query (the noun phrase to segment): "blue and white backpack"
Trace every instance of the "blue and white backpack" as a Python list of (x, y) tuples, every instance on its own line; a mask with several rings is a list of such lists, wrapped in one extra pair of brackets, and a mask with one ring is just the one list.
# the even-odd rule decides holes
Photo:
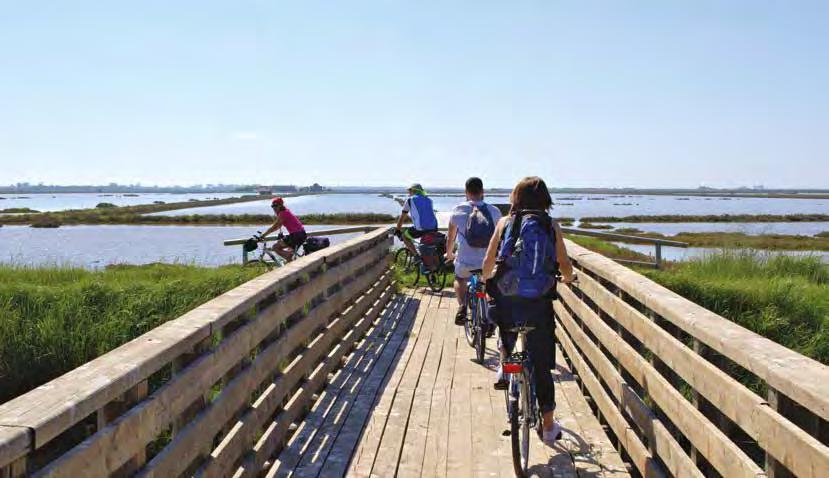
[(505, 226), (497, 260), (498, 267), (496, 279), (499, 292), (506, 297), (519, 297), (525, 299), (554, 299), (556, 295), (558, 264), (555, 243), (555, 233), (550, 216), (545, 211), (519, 211), (514, 217), (509, 219)]

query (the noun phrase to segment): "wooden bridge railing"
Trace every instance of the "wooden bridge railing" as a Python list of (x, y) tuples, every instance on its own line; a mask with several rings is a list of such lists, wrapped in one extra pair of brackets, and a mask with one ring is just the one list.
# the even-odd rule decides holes
[(0, 406), (0, 477), (35, 476), (177, 476), (184, 474), (207, 476), (256, 476), (287, 436), (292, 423), (304, 413), (330, 374), (379, 313), (392, 294), (388, 255), (391, 239), (388, 229), (380, 229), (298, 260), (282, 268), (267, 273), (30, 392)]
[(593, 408), (619, 446), (643, 476), (715, 476), (738, 477), (774, 476), (829, 477), (829, 427), (829, 368), (758, 335), (687, 300), (607, 258), (568, 241), (569, 252), (579, 270), (580, 284), (561, 288), (561, 300), (554, 303), (557, 320), (556, 335)]

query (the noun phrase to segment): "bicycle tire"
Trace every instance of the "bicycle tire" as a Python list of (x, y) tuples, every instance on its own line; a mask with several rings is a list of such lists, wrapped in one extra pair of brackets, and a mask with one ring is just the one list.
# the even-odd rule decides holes
[(509, 398), (510, 432), (511, 446), (513, 467), (516, 477), (521, 478), (527, 477), (526, 469), (523, 463), (521, 452), (522, 429), (526, 420), (522, 420), (520, 404), (522, 400), (520, 396), (513, 399)]
[(475, 320), (474, 316), (476, 310), (474, 306), (475, 302), (475, 298), (469, 290), (467, 293), (467, 316), (464, 325), (464, 330), (467, 343), (471, 347), (475, 347), (475, 323), (474, 325)]
[(448, 275), (445, 269), (441, 267), (437, 270), (427, 274), (427, 281), (430, 288), (433, 292), (438, 292), (442, 291), (445, 287), (446, 281)]
[(483, 300), (476, 298), (474, 302), (476, 306), (475, 335), (475, 344), (477, 363), (482, 364), (484, 363), (486, 344), (486, 335), (484, 330), (485, 324), (485, 320), (483, 314)]
[(414, 261), (413, 260), (411, 252), (405, 247), (404, 247), (397, 250), (395, 254), (394, 261), (395, 265), (401, 268), (405, 272), (411, 272), (413, 268), (412, 266)]

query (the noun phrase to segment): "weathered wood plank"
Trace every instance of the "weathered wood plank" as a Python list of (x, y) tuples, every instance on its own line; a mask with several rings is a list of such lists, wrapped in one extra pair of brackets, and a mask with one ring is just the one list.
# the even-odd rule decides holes
[(164, 324), (134, 340), (26, 394), (0, 406), (0, 425), (28, 427), (34, 430), (35, 448), (39, 448), (83, 418), (103, 407), (195, 345), (213, 332), (215, 326), (250, 309), (260, 300), (275, 292), (287, 281), (321, 267), (327, 257), (363, 247), (367, 240), (370, 244), (389, 243), (380, 230), (335, 247), (322, 254), (300, 260), (248, 282), (168, 323)]
[[(773, 456), (784, 461), (788, 459), (787, 467), (800, 476), (809, 476), (810, 470), (824, 468), (829, 469), (829, 449), (818, 441), (778, 414), (766, 412), (769, 407), (766, 401), (672, 336), (668, 332), (607, 290), (590, 277), (584, 274), (579, 288), (657, 356), (692, 387), (761, 444)], [(775, 430), (775, 439), (760, 440), (761, 432), (768, 436), (770, 430)]]
[[(384, 339), (387, 332), (395, 330), (401, 316), (398, 312), (405, 307), (405, 302), (400, 296), (391, 301), (377, 323), (370, 327), (365, 338), (355, 346), (355, 351), (349, 356), (345, 365), (337, 373), (329, 384), (323, 391), (312, 409), (302, 422), (268, 472), (268, 476), (286, 476), (298, 468), (303, 457), (313, 460), (312, 455), (318, 458), (325, 455), (325, 445), (331, 442), (332, 438), (324, 426), (327, 420), (333, 421), (338, 414), (347, 413), (347, 408), (352, 402), (347, 399), (349, 390), (360, 384), (364, 373), (375, 365), (387, 343)], [(305, 470), (304, 475), (311, 475), (310, 470)], [(296, 470), (299, 475), (303, 474), (303, 470)]]
[[(242, 476), (257, 476), (263, 468), (266, 461), (270, 460), (277, 449), (283, 443), (290, 426), (304, 411), (307, 404), (312, 398), (312, 394), (316, 392), (323, 386), (328, 373), (340, 364), (340, 359), (351, 347), (358, 337), (362, 336), (367, 328), (379, 315), (382, 305), (378, 302), (365, 316), (361, 317), (337, 344), (292, 397), (281, 413), (274, 418), (254, 446), (250, 455), (243, 466), (245, 472)], [(340, 337), (345, 331), (333, 325), (329, 328), (331, 336)], [(385, 303), (392, 291), (388, 287), (381, 302)]]
[(409, 421), (416, 389), (426, 362), (426, 357), (432, 345), (433, 333), (436, 329), (436, 310), (427, 308), (424, 317), (424, 325), (417, 343), (407, 364), (402, 378), (395, 390), (394, 396), (379, 446), (371, 470), (370, 474), (378, 476), (392, 476), (396, 474), (401, 455), (407, 425)]
[[(302, 387), (303, 391), (301, 398), (292, 398), (295, 407), (289, 416), (282, 417), (277, 429), (283, 436), (291, 422), (287, 418), (295, 419), (304, 405), (310, 398), (324, 382), (329, 371), (339, 364), (339, 360), (373, 322), (391, 295), (390, 274), (387, 273), (349, 309), (329, 324), (326, 330), (308, 348), (303, 354), (303, 358), (308, 357), (308, 364), (316, 364), (320, 356), (325, 357), (324, 364), (315, 366), (314, 371)], [(204, 476), (225, 476), (244, 451), (253, 446), (259, 432), (277, 404), (276, 400), (282, 393), (269, 394), (272, 399), (267, 401), (260, 400), (238, 421), (241, 425), (234, 434), (227, 435), (217, 449), (213, 451), (204, 467)], [(256, 465), (257, 469), (270, 455), (273, 447), (281, 441), (274, 433), (264, 442), (259, 439)], [(308, 369), (297, 361), (295, 365), (297, 370)], [(337, 343), (332, 350), (331, 343)], [(293, 387), (285, 387), (286, 392)], [(287, 373), (282, 378), (286, 378)]]
[(448, 477), (471, 477), (473, 469), (472, 458), (472, 421), (470, 405), (470, 398), (472, 375), (475, 371), (474, 365), (471, 361), (470, 346), (464, 341), (458, 343), (455, 359), (454, 370), (449, 408), (449, 438), (447, 454), (446, 473)]
[(702, 473), (697, 469), (691, 458), (687, 455), (662, 422), (657, 419), (643, 401), (626, 383), (610, 361), (577, 325), (565, 308), (559, 303), (554, 303), (555, 311), (561, 323), (567, 331), (568, 335), (579, 348), (583, 356), (597, 371), (599, 376), (607, 385), (614, 398), (625, 410), (635, 423), (660, 458), (665, 464), (668, 472), (675, 476), (702, 477)]
[[(570, 451), (576, 466), (583, 462), (589, 462), (600, 467), (602, 476), (613, 477), (629, 476), (628, 469), (601, 426), (598, 420), (593, 415), (573, 376), (569, 366), (565, 360), (561, 359), (557, 366), (557, 372), (555, 376), (557, 390), (556, 395), (557, 407), (556, 414), (562, 421), (569, 420), (576, 428), (581, 430), (580, 439), (576, 436), (577, 448)], [(561, 358), (562, 352), (557, 345), (557, 356)], [(586, 474), (579, 472), (579, 476)]]
[[(18, 427), (0, 426), (0, 474), (6, 466), (15, 463), (29, 452), (33, 445), (33, 438), (30, 431), (26, 428)], [(17, 476), (9, 470), (9, 476), (13, 477)], [(15, 466), (19, 467), (19, 464)]]
[(556, 327), (556, 333), (562, 348), (590, 394), (592, 399), (599, 409), (610, 427), (631, 458), (632, 462), (643, 476), (652, 477), (664, 477), (666, 474), (630, 427), (603, 388), (598, 380), (589, 368), (586, 361), (578, 352), (565, 330), (561, 327)]
[[(433, 389), (431, 400), (432, 408), (429, 418), (422, 472), (424, 476), (445, 477), (447, 472), (446, 467), (449, 443), (449, 405), (451, 401), (451, 391), (454, 372), (455, 358), (459, 344), (457, 327), (453, 322), (447, 325), (449, 329), (444, 333), (443, 348), (443, 356)], [(448, 320), (453, 320), (455, 308), (450, 308)]]
[(688, 401), (652, 366), (591, 310), (567, 287), (561, 287), (560, 297), (568, 304), (608, 351), (647, 392), (696, 448), (701, 451), (716, 469), (725, 476), (738, 476), (755, 477), (763, 471), (720, 430), (712, 424)]
[(567, 240), (568, 253), (576, 259), (581, 266), (612, 282), (641, 303), (684, 331), (753, 373), (784, 394), (824, 419), (829, 421), (829, 368), (817, 362), (750, 331), (688, 300), (633, 271)]
[[(447, 309), (439, 309), (426, 318), (435, 322), (427, 354), (418, 378), (415, 384), (413, 401), (408, 419), (404, 426), (404, 436), (397, 469), (397, 476), (404, 477), (417, 477), (421, 475), (428, 428), (433, 407), (432, 400), (434, 386), (441, 366), (444, 351), (443, 342), (446, 332), (448, 318)], [(405, 377), (402, 386), (406, 386)]]
[(363, 433), (350, 464), (348, 475), (366, 477), (370, 475), (387, 422), (394, 398), (395, 392), (403, 376), (415, 348), (422, 339), (425, 332), (423, 328), (426, 322), (424, 319), (430, 302), (434, 298), (430, 295), (422, 295), (412, 331), (405, 348), (392, 374), (382, 388), (382, 393), (376, 401), (364, 429)]
[[(393, 382), (394, 371), (393, 367), (396, 363), (401, 369), (405, 367), (405, 350), (409, 349), (409, 336), (418, 331), (423, 322), (416, 323), (414, 318), (419, 317), (418, 312), (423, 296), (416, 292), (407, 302), (401, 324), (389, 340), (389, 344), (384, 348), (381, 358), (372, 370), (358, 391), (344, 420), (325, 424), (332, 429), (331, 434), (338, 430), (318, 476), (329, 477), (339, 477), (345, 475), (351, 460), (352, 454), (361, 442), (360, 438), (376, 403), (380, 401), (383, 394), (383, 386)], [(317, 465), (315, 464), (308, 472), (308, 476), (315, 476)], [(304, 472), (305, 468), (301, 466), (300, 471)]]

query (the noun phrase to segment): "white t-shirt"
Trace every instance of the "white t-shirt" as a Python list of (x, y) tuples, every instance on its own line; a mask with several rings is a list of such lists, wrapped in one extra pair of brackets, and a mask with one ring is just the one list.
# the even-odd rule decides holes
[[(468, 245), (464, 236), (466, 230), (469, 217), (473, 209), (473, 204), (480, 208), (485, 203), (482, 201), (465, 201), (454, 208), (449, 222), (457, 227), (457, 239), (458, 249), (455, 262), (471, 269), (481, 268), (486, 252), (486, 248), (474, 248)], [(486, 204), (491, 215), (494, 226), (501, 217), (501, 213), (498, 208), (490, 204)]]

